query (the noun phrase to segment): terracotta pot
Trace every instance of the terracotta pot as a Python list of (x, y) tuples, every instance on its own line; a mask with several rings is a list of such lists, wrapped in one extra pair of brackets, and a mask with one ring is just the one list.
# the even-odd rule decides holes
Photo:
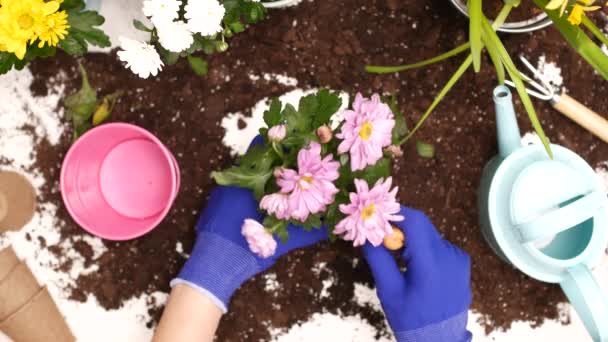
[(19, 261), (12, 248), (8, 247), (0, 251), (0, 283), (2, 283), (5, 279), (19, 263)]

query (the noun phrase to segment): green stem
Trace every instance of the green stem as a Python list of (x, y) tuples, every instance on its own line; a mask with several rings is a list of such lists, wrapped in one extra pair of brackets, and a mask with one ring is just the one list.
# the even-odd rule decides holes
[(608, 39), (604, 33), (596, 26), (594, 22), (589, 19), (587, 15), (583, 15), (582, 20), (582, 24), (598, 39), (605, 45), (608, 46)]
[(385, 66), (369, 65), (365, 67), (365, 71), (372, 73), (383, 74), (397, 72), (414, 69), (426, 66), (437, 63), (457, 55), (470, 49), (470, 42), (468, 42), (456, 48), (438, 56), (419, 62), (412, 64), (396, 66)]
[[(472, 64), (473, 58), (470, 53), (465, 60), (456, 71), (435, 99), (431, 105), (419, 120), (416, 125), (398, 144), (402, 145), (410, 139), (414, 134), (423, 124), (430, 114), (435, 109), (445, 96), (457, 82)], [(493, 24), (492, 27), (495, 30), (503, 25), (513, 7), (513, 5), (506, 4), (501, 10)]]
[(284, 160), (284, 153), (280, 145), (277, 143), (273, 141), (272, 143), (272, 147), (273, 149), (282, 160)]

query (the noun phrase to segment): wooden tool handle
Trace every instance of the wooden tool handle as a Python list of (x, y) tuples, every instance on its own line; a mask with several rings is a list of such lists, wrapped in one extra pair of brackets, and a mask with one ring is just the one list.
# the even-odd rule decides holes
[(608, 120), (566, 94), (562, 94), (553, 103), (554, 108), (580, 125), (605, 142), (608, 143)]

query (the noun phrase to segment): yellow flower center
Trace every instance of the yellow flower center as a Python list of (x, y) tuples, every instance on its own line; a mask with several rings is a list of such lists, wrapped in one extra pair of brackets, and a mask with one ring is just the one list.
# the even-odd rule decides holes
[(314, 179), (310, 176), (302, 176), (301, 179), (302, 180), (310, 184), (312, 184), (313, 180)]
[(365, 122), (361, 127), (359, 134), (360, 138), (366, 141), (369, 140), (373, 130), (373, 125), (369, 122)]
[(20, 28), (24, 30), (30, 29), (33, 25), (34, 21), (32, 17), (28, 14), (23, 14), (18, 18), (17, 22)]
[(361, 215), (361, 217), (364, 219), (362, 220), (366, 220), (372, 217), (375, 213), (375, 206), (374, 204), (370, 204), (362, 210)]

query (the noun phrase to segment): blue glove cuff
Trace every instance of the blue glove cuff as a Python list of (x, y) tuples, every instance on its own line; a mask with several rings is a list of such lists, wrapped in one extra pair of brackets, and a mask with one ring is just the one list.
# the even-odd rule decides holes
[(248, 251), (229, 240), (211, 232), (201, 232), (197, 238), (196, 243), (189, 259), (184, 266), (176, 279), (171, 282), (171, 286), (183, 283), (189, 285), (210, 298), (215, 303), (225, 312), (232, 295), (245, 281), (261, 270), (256, 258)]
[(466, 329), (468, 317), (468, 313), (466, 310), (465, 312), (446, 320), (413, 330), (407, 331), (395, 332), (395, 337), (398, 342), (442, 342), (446, 341), (455, 342), (470, 342), (472, 338), (472, 334), (468, 331)]

